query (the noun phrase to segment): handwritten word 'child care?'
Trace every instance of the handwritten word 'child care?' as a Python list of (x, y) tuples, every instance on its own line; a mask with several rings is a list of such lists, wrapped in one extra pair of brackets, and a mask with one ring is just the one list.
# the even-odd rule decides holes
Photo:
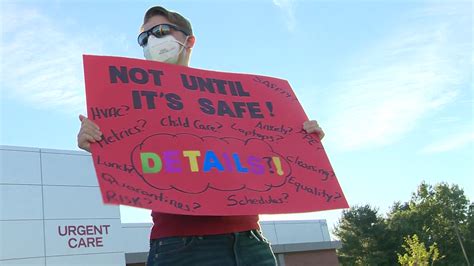
[(163, 171), (167, 173), (182, 173), (187, 165), (190, 171), (195, 173), (200, 172), (209, 172), (214, 169), (220, 172), (228, 172), (249, 173), (260, 175), (265, 173), (267, 165), (269, 173), (274, 173), (273, 168), (271, 164), (272, 162), (277, 174), (281, 176), (284, 174), (280, 158), (275, 156), (259, 158), (259, 157), (250, 155), (246, 157), (245, 163), (243, 163), (239, 154), (235, 153), (230, 154), (222, 153), (219, 157), (213, 150), (208, 150), (204, 153), (201, 166), (197, 159), (203, 155), (200, 150), (183, 150), (182, 153), (176, 150), (170, 151), (163, 151), (161, 155), (154, 152), (140, 152), (141, 171), (145, 174), (152, 174), (159, 173)]

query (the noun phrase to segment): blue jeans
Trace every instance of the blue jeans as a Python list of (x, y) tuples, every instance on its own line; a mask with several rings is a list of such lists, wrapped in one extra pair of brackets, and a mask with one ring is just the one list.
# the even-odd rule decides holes
[(196, 236), (182, 237), (168, 237), (151, 240), (147, 264), (149, 266), (168, 266), (193, 265), (240, 266), (276, 266), (276, 260), (269, 243), (263, 236), (259, 230), (253, 230), (249, 231), (217, 235)]

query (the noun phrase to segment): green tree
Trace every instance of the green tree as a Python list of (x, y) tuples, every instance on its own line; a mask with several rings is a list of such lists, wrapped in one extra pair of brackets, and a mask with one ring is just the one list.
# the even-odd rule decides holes
[(412, 235), (416, 234), (419, 238), (421, 242), (425, 243), (429, 246), (436, 242), (438, 244), (439, 252), (445, 257), (436, 264), (443, 265), (467, 265), (466, 259), (462, 248), (464, 247), (467, 255), (467, 250), (472, 250), (472, 242), (468, 242), (466, 237), (473, 234), (469, 228), (469, 201), (465, 195), (463, 190), (456, 185), (451, 186), (445, 183), (441, 183), (434, 186), (422, 183), (414, 194), (409, 202), (403, 204), (395, 203), (387, 218), (387, 225), (388, 233), (397, 245), (397, 252), (401, 252), (401, 246), (403, 242), (403, 238), (396, 239), (396, 235), (401, 236)]
[(340, 261), (344, 265), (394, 265), (398, 263), (397, 254), (406, 252), (403, 248), (404, 240), (403, 236), (412, 236), (416, 234), (419, 241), (429, 247), (436, 243), (440, 256), (436, 262), (437, 265), (465, 265), (474, 263), (474, 206), (466, 197), (463, 190), (456, 185), (449, 185), (445, 183), (440, 183), (432, 186), (422, 182), (408, 202), (395, 202), (385, 219), (381, 217), (376, 209), (368, 205), (353, 207), (343, 212), (342, 216), (334, 231), (335, 235), (342, 241), (342, 248), (337, 251)]
[(461, 235), (463, 241), (464, 241), (465, 245), (465, 249), (466, 255), (468, 258), (470, 264), (472, 265), (474, 262), (474, 204), (471, 202), (467, 216), (466, 228), (465, 232), (466, 231), (465, 235)]
[(406, 243), (401, 246), (405, 249), (405, 254), (402, 255), (398, 253), (398, 261), (401, 265), (408, 266), (420, 265), (421, 266), (430, 265), (430, 260), (432, 266), (435, 261), (439, 259), (440, 255), (436, 243), (433, 243), (429, 248), (429, 250), (426, 250), (424, 243), (419, 241), (418, 237), (415, 233), (413, 236), (408, 236), (404, 238)]
[(363, 206), (356, 206), (344, 211), (334, 232), (337, 237), (342, 241), (342, 248), (337, 250), (339, 259), (342, 265), (388, 265), (387, 253), (384, 251), (385, 241), (384, 237), (385, 225), (383, 218), (379, 215), (377, 210), (367, 205)]

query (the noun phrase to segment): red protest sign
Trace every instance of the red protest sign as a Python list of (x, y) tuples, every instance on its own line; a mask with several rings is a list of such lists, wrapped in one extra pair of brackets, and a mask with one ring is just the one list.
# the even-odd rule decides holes
[(301, 126), (308, 119), (287, 81), (257, 75), (216, 72), (136, 59), (84, 55), (84, 64), (88, 117), (98, 124), (104, 134), (102, 140), (91, 146), (92, 155), (104, 203), (129, 205), (162, 212), (193, 215), (243, 215), (271, 213), (291, 213), (343, 208), (348, 206), (322, 145), (316, 135), (306, 133)]

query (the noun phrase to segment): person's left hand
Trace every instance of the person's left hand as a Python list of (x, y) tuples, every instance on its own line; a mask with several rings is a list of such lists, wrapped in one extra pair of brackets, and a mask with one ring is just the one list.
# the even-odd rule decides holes
[(311, 120), (303, 123), (303, 129), (308, 133), (316, 133), (318, 136), (321, 141), (324, 138), (325, 134), (321, 127), (318, 124), (316, 120)]

